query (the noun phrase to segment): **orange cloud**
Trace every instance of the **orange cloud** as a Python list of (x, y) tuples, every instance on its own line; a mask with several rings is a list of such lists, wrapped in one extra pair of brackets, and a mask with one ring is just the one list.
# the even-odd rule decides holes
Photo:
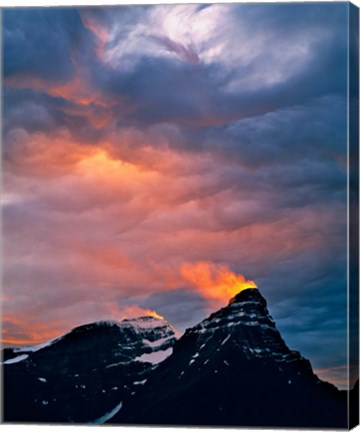
[(63, 106), (61, 109), (63, 113), (64, 113), (70, 117), (74, 117), (76, 118), (80, 117), (87, 121), (88, 123), (96, 129), (102, 128), (108, 125), (112, 122), (114, 118), (113, 114), (110, 110), (103, 106), (97, 106), (92, 104), (88, 105), (83, 105), (81, 104), (79, 105)]
[(201, 261), (203, 262), (191, 263), (184, 263), (181, 267), (180, 272), (183, 279), (207, 298), (211, 300), (226, 301), (243, 290), (249, 288), (256, 288), (257, 286), (252, 280), (246, 280), (244, 276), (232, 272), (227, 266), (214, 264), (210, 262)]
[(6, 315), (8, 316), (3, 317), (1, 330), (2, 336), (0, 342), (7, 345), (27, 345), (43, 343), (43, 342), (54, 339), (62, 335), (69, 327), (71, 328), (72, 324), (68, 322), (66, 328), (63, 322), (52, 321), (44, 323), (33, 320), (28, 321), (25, 319), (20, 319), (14, 316)]
[(96, 52), (98, 56), (103, 60), (105, 56), (105, 47), (110, 35), (109, 29), (102, 23), (98, 22), (95, 18), (92, 12), (88, 10), (85, 10), (80, 13), (82, 24), (95, 35), (97, 39), (98, 43), (96, 48)]
[[(112, 107), (126, 101), (119, 97), (116, 99), (109, 94), (105, 94), (95, 86), (89, 69), (78, 57), (76, 50), (72, 50), (71, 59), (74, 69), (73, 75), (70, 79), (60, 82), (56, 82), (34, 76), (20, 74), (16, 74), (6, 78), (5, 81), (6, 86), (22, 89), (29, 89), (48, 94), (48, 95), (66, 100), (70, 104), (57, 108), (62, 110), (67, 115), (75, 117), (84, 117), (94, 128), (101, 128), (107, 126), (113, 119)], [(127, 103), (123, 103), (122, 111), (127, 112), (131, 112), (135, 109)]]
[(75, 61), (75, 73), (72, 79), (61, 83), (56, 83), (39, 78), (30, 76), (14, 75), (5, 79), (5, 84), (8, 86), (23, 89), (31, 89), (36, 91), (43, 92), (56, 97), (60, 97), (73, 103), (83, 106), (89, 106), (92, 104), (99, 107), (108, 108), (112, 106), (116, 102), (110, 96), (105, 96), (90, 85), (86, 70)]
[[(41, 88), (38, 90), (42, 90), (53, 96), (60, 97), (81, 106), (89, 106), (91, 105), (104, 108), (109, 108), (119, 102), (113, 96), (105, 95), (99, 90), (92, 85), (91, 75), (87, 66), (82, 63), (80, 59), (78, 59), (77, 52), (74, 50), (71, 56), (71, 60), (75, 71), (72, 79), (62, 83), (53, 83), (42, 81), (38, 81)], [(15, 79), (15, 84), (19, 85)]]
[(155, 318), (161, 319), (165, 318), (164, 317), (160, 315), (155, 311), (151, 309), (146, 308), (142, 308), (136, 305), (130, 305), (132, 306), (127, 306), (122, 310), (120, 310), (121, 316), (122, 314), (122, 319), (129, 318), (135, 318), (141, 316), (151, 316)]
[[(32, 345), (39, 344), (57, 338), (71, 330), (73, 328), (91, 320), (87, 320), (68, 322), (60, 321), (42, 322), (38, 322), (32, 317), (21, 319), (14, 316), (7, 315), (2, 321), (1, 337), (0, 342), (8, 346), (23, 345)], [(164, 318), (155, 311), (147, 308), (142, 308), (136, 305), (130, 305), (123, 308), (119, 307), (114, 303), (110, 302), (105, 305), (99, 304), (103, 309), (103, 315), (93, 321), (102, 320), (111, 320), (120, 321), (127, 318), (135, 318), (141, 316), (151, 316), (160, 319)]]
[(73, 172), (75, 166), (82, 160), (97, 152), (95, 147), (85, 146), (73, 141), (69, 133), (64, 132), (51, 136), (41, 133), (28, 134), (26, 131), (13, 136), (13, 145), (9, 151), (5, 150), (6, 159), (5, 163), (10, 163), (12, 172), (18, 173), (22, 176), (46, 176), (61, 176)]
[(118, 269), (131, 266), (131, 262), (128, 258), (122, 251), (117, 248), (109, 246), (100, 246), (92, 247), (89, 245), (83, 244), (77, 246), (76, 251), (78, 253), (88, 262), (95, 262), (108, 269)]

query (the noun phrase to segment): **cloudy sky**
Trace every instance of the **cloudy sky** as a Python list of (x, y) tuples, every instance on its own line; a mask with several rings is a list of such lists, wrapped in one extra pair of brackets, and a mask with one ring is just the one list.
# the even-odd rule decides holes
[(158, 312), (181, 332), (227, 302), (244, 280), (254, 280), (268, 301), (269, 309), (289, 346), (309, 358), (321, 377), (344, 386), (346, 377), (346, 107), (347, 3), (292, 4), (119, 6), (102, 8), (10, 9), (4, 11), (3, 229), (4, 239), (3, 341), (8, 344), (36, 343), (53, 338), (82, 323)]

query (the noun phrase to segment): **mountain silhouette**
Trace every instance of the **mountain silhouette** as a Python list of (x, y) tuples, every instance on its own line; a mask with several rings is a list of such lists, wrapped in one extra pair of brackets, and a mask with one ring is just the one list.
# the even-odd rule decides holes
[(88, 324), (75, 328), (67, 334), (49, 343), (17, 349), (4, 349), (3, 381), (4, 385), (4, 421), (79, 423), (95, 422), (127, 397), (145, 382), (148, 372), (159, 362), (169, 355), (176, 339), (174, 329), (164, 320), (148, 316), (119, 322), (105, 321)]
[(173, 347), (173, 353), (151, 373), (146, 383), (109, 422), (116, 423), (222, 426), (342, 427), (347, 426), (346, 397), (336, 387), (319, 379), (313, 372), (309, 361), (302, 357), (299, 352), (290, 350), (286, 345), (268, 311), (266, 301), (257, 289), (246, 289), (233, 298), (227, 307), (221, 309), (197, 325), (187, 330)]
[(165, 320), (149, 317), (113, 322), (94, 323), (76, 328), (66, 335), (51, 342), (34, 347), (6, 349), (4, 353), (4, 420), (10, 422), (58, 422), (169, 425), (344, 428), (348, 425), (347, 410), (347, 393), (320, 379), (314, 374), (310, 362), (299, 353), (288, 348), (269, 313), (266, 301), (258, 289), (250, 288), (242, 291), (230, 300), (229, 304), (188, 330), (177, 340), (172, 326)]

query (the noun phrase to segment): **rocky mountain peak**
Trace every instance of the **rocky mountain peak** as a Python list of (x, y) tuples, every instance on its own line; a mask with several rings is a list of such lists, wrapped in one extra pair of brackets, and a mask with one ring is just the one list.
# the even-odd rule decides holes
[(227, 306), (217, 311), (201, 322), (191, 330), (200, 333), (205, 333), (207, 330), (212, 332), (219, 330), (230, 332), (236, 329), (252, 327), (264, 330), (275, 330), (275, 325), (268, 311), (266, 301), (257, 288), (249, 288), (242, 291), (232, 298)]
[(257, 302), (265, 306), (266, 306), (266, 301), (265, 299), (260, 292), (261, 291), (257, 288), (247, 288), (242, 290), (232, 298), (230, 299), (229, 304), (230, 305), (236, 303), (240, 303), (244, 302), (249, 301)]
[(266, 301), (258, 289), (249, 288), (241, 291), (230, 300), (229, 304), (188, 330), (184, 334), (174, 345), (172, 354), (151, 371), (145, 384), (124, 403), (121, 411), (109, 422), (129, 424), (222, 425), (269, 426), (305, 426), (309, 424), (320, 426), (345, 424), (345, 404), (341, 404), (341, 396), (335, 387), (319, 380), (313, 372), (309, 361), (301, 356), (299, 352), (289, 349), (278, 330), (268, 310)]

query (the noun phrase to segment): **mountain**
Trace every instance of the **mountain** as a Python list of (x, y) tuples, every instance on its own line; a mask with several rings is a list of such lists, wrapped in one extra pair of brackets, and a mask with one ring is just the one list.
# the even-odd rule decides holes
[(103, 423), (108, 417), (103, 413), (114, 413), (121, 408), (122, 402), (126, 400), (144, 384), (150, 371), (161, 361), (171, 353), (175, 340), (175, 331), (166, 320), (147, 316), (134, 319), (127, 319), (120, 322), (106, 321), (93, 323), (77, 327), (65, 335), (53, 341), (39, 345), (20, 348), (6, 348), (3, 353), (4, 403), (4, 420), (8, 422), (60, 422)]
[(347, 392), (340, 391), (334, 386), (319, 379), (313, 372), (309, 361), (287, 347), (268, 311), (266, 302), (259, 290), (250, 288), (242, 291), (231, 300), (228, 305), (186, 331), (180, 339), (176, 340), (175, 331), (167, 321), (151, 317), (145, 317), (119, 322), (98, 322), (82, 326), (55, 340), (38, 346), (4, 350), (4, 420), (8, 422), (59, 422), (168, 425), (340, 428), (347, 428)]
[(309, 361), (302, 357), (299, 352), (290, 350), (286, 345), (268, 311), (266, 301), (257, 289), (246, 289), (233, 298), (227, 307), (221, 309), (197, 325), (187, 330), (173, 347), (173, 353), (149, 374), (147, 381), (121, 408), (108, 422), (114, 423), (141, 424), (243, 426), (347, 428), (347, 407), (345, 394), (331, 384), (321, 381), (313, 372)]

